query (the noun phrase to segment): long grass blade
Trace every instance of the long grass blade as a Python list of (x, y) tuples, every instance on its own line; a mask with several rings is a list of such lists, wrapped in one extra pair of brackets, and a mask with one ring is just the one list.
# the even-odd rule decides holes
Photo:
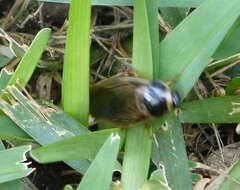
[(22, 162), (26, 161), (26, 154), (31, 148), (31, 146), (27, 145), (29, 146), (23, 146), (0, 151), (0, 164), (1, 162), (0, 171), (0, 183), (2, 183), (18, 179), (26, 176), (30, 174), (30, 173), (35, 170), (33, 168), (29, 168), (27, 167), (28, 163), (24, 163)]
[[(150, 29), (148, 13), (150, 6), (147, 10), (147, 2), (144, 0), (138, 0), (140, 1), (135, 1), (134, 10), (134, 25), (133, 46), (133, 59), (132, 66), (134, 71), (140, 76), (144, 78), (151, 80), (153, 79), (153, 66), (152, 47)], [(155, 26), (154, 29), (156, 29)], [(154, 31), (151, 32), (154, 33)], [(153, 41), (153, 36), (152, 39)]]
[(43, 52), (47, 44), (48, 40), (50, 36), (51, 30), (47, 28), (44, 29), (42, 29), (37, 35), (30, 46), (28, 50), (24, 55), (18, 66), (10, 80), (9, 79), (8, 85), (16, 85), (16, 80), (19, 79), (24, 87), (28, 82), (34, 71)]
[(120, 145), (120, 138), (118, 134), (114, 134), (112, 133), (106, 141), (100, 150), (96, 157), (91, 164), (89, 168), (81, 181), (80, 185), (78, 186), (77, 190), (97, 190), (95, 189), (102, 190), (106, 190), (110, 188), (110, 185), (112, 177), (112, 173), (119, 149)]
[[(152, 52), (153, 49), (156, 50), (158, 49), (158, 45), (153, 44), (159, 42), (153, 40), (157, 38), (158, 31), (153, 31), (157, 29), (156, 25), (157, 23), (155, 19), (150, 22), (155, 25), (150, 28), (150, 24), (149, 20), (153, 18), (157, 15), (157, 10), (153, 1), (149, 2), (145, 0), (134, 1), (134, 23), (133, 46), (133, 61), (132, 66), (134, 70), (139, 76), (153, 80), (153, 60), (156, 61), (158, 57), (158, 54)], [(123, 163), (123, 171), (121, 181), (124, 190), (137, 190), (146, 182), (149, 166), (152, 140), (144, 124), (140, 122), (140, 124), (131, 129), (127, 131), (125, 147), (125, 153)], [(151, 18), (149, 11), (151, 10), (155, 11), (155, 13), (151, 13)]]
[(240, 122), (240, 97), (238, 96), (226, 96), (222, 97), (212, 98), (200, 100), (185, 103), (181, 106), (180, 117), (181, 122), (186, 123), (236, 123)]
[[(181, 123), (179, 121), (178, 117), (173, 112), (167, 115), (168, 119), (164, 122), (165, 118), (163, 118), (164, 123), (160, 125), (161, 127), (154, 135), (154, 142), (152, 155), (152, 159), (155, 164), (158, 168), (163, 168), (165, 172), (166, 178), (170, 187), (174, 190), (192, 190), (192, 184), (188, 165), (187, 156), (184, 143), (183, 134), (181, 127)], [(182, 175), (175, 175), (180, 174)]]
[(240, 45), (238, 42), (238, 38), (240, 34), (240, 19), (239, 17), (228, 32), (224, 39), (219, 46), (216, 52), (214, 53), (213, 58), (218, 59), (222, 59), (230, 56), (234, 54), (239, 52), (240, 50)]
[(65, 113), (66, 112), (76, 119), (80, 121), (83, 125), (88, 126), (89, 102), (89, 78), (90, 40), (90, 24), (91, 4), (90, 0), (71, 0), (68, 31), (66, 49), (64, 60), (63, 74), (62, 95), (63, 105)]
[[(0, 183), (0, 189), (3, 190), (12, 190), (10, 189), (24, 190), (19, 180), (15, 180), (7, 182), (3, 183)], [(3, 144), (1, 140), (0, 142), (0, 151), (5, 149), (4, 145)]]
[(139, 188), (146, 182), (149, 167), (149, 163), (151, 151), (151, 145), (152, 141), (146, 128), (143, 124), (138, 125), (140, 126), (134, 126), (136, 127), (132, 129), (127, 131), (125, 150), (125, 153), (123, 163), (123, 169), (121, 181), (122, 181), (123, 190), (131, 189), (134, 190)]
[(121, 137), (121, 145), (123, 144), (124, 136), (124, 131), (120, 129), (115, 128), (113, 129), (103, 130), (85, 134), (78, 135), (70, 138), (66, 138), (64, 139), (48, 145), (31, 151), (30, 154), (32, 158), (41, 163), (45, 163), (61, 161), (66, 160), (71, 160), (86, 159), (93, 160), (106, 140), (112, 133), (117, 134)]
[(234, 165), (229, 172), (228, 177), (225, 177), (225, 179), (221, 185), (220, 186), (219, 190), (225, 190), (236, 189), (236, 190), (240, 188), (239, 179), (240, 181), (240, 162), (238, 159), (238, 162), (234, 164)]

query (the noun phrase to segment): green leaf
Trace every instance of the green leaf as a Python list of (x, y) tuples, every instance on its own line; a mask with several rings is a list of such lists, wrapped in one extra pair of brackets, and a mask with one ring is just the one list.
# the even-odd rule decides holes
[(237, 53), (240, 52), (240, 43), (238, 42), (240, 34), (240, 18), (238, 18), (230, 29), (222, 42), (215, 53), (214, 52), (213, 58), (218, 59), (222, 59)]
[(10, 59), (5, 56), (4, 56), (0, 54), (0, 68), (6, 66), (8, 64)]
[(26, 176), (30, 174), (30, 173), (35, 170), (33, 168), (29, 168), (27, 167), (28, 163), (21, 163), (27, 160), (26, 159), (25, 155), (31, 148), (31, 146), (20, 146), (22, 147), (18, 147), (0, 151), (0, 164), (1, 162), (0, 171), (0, 183), (2, 183), (13, 180), (21, 178)]
[[(180, 0), (182, 1), (176, 0), (158, 0), (158, 6), (169, 7), (197, 7), (205, 0)], [(92, 0), (92, 5), (99, 5), (116, 6), (133, 6), (133, 0), (120, 0), (116, 1), (108, 0)], [(71, 1), (69, 0), (41, 0), (39, 1), (50, 2), (64, 3), (68, 3)]]
[[(8, 61), (15, 56), (14, 55), (14, 54), (10, 48), (10, 47), (4, 45), (0, 45), (0, 53), (1, 57), (7, 59)], [(0, 35), (1, 37), (1, 33), (0, 31)]]
[(191, 173), (191, 178), (193, 183), (196, 183), (202, 179), (202, 176), (199, 174)]
[[(13, 86), (9, 86), (8, 90), (12, 97), (14, 97), (11, 102), (14, 105), (11, 105), (3, 99), (0, 99), (0, 109), (7, 115), (22, 129), (30, 136), (35, 140), (42, 145), (46, 145), (57, 141), (67, 137), (71, 137), (75, 135), (80, 134), (86, 133), (89, 131), (80, 124), (68, 116), (61, 110), (60, 110), (55, 107), (54, 108), (49, 104), (44, 106), (40, 105), (32, 99), (27, 99), (17, 88)], [(66, 161), (69, 165), (78, 171), (84, 174), (90, 162), (83, 160), (79, 161)]]
[[(153, 75), (157, 75), (158, 73), (153, 74), (153, 61), (158, 61), (158, 53), (156, 52), (158, 48), (158, 38), (157, 36), (158, 34), (156, 18), (157, 15), (156, 2), (152, 1), (143, 0), (134, 1), (134, 20), (133, 43), (133, 59), (132, 66), (135, 72), (140, 76), (151, 80), (153, 79)], [(121, 180), (122, 185), (123, 189), (128, 190), (128, 189), (135, 190), (139, 189), (142, 185), (146, 182), (148, 173), (150, 159), (152, 139), (150, 138), (150, 134), (143, 123), (140, 123), (135, 125), (132, 129), (127, 130), (124, 159), (123, 160), (123, 169)]]
[(30, 154), (32, 158), (41, 163), (55, 162), (64, 160), (85, 159), (90, 159), (90, 160), (94, 159), (99, 150), (103, 145), (106, 140), (109, 136), (112, 133), (120, 135), (121, 139), (121, 144), (123, 144), (124, 136), (124, 131), (120, 129), (114, 128), (116, 129), (111, 129), (98, 131), (96, 132), (78, 135), (74, 137), (66, 138), (57, 142), (48, 145), (31, 151)]
[(15, 181), (11, 181), (3, 183), (0, 184), (0, 189), (3, 190), (24, 190), (24, 189), (21, 184), (19, 180), (13, 180)]
[(153, 180), (159, 180), (166, 184), (167, 183), (166, 178), (164, 175), (164, 170), (162, 169), (158, 169), (154, 171), (151, 173), (150, 179)]
[(66, 48), (64, 60), (62, 92), (62, 96), (64, 111), (76, 119), (80, 121), (83, 125), (88, 126), (89, 102), (89, 86), (90, 50), (90, 24), (91, 4), (91, 0), (72, 0), (70, 5), (69, 22), (68, 28)]
[(16, 80), (18, 79), (20, 80), (22, 85), (24, 86), (27, 84), (31, 77), (35, 69), (45, 48), (49, 38), (51, 31), (50, 29), (46, 28), (44, 29), (42, 29), (37, 35), (30, 46), (28, 50), (24, 55), (18, 66), (10, 80), (9, 79), (8, 85), (16, 84)]
[(25, 55), (26, 49), (24, 46), (22, 46), (19, 44), (12, 38), (1, 28), (0, 29), (0, 37), (2, 37), (6, 39), (8, 41), (10, 50), (12, 53), (14, 55), (18, 57), (23, 57), (24, 53)]
[[(144, 24), (144, 29), (142, 34), (146, 34), (147, 35), (146, 37), (150, 38), (150, 41), (151, 49), (148, 50), (151, 52), (152, 60), (152, 62), (146, 63), (137, 63), (137, 66), (134, 67), (140, 67), (142, 64), (145, 68), (149, 68), (153, 67), (153, 71), (149, 72), (148, 76), (146, 77), (149, 78), (152, 74), (153, 76), (149, 79), (155, 79), (159, 78), (158, 74), (159, 66), (159, 35), (158, 16), (158, 12), (157, 1), (153, 1), (152, 3), (146, 3), (147, 16), (148, 20), (147, 24), (145, 26)], [(143, 29), (141, 24), (136, 24), (135, 27), (136, 29), (135, 34), (136, 36), (140, 36), (141, 29)], [(135, 39), (135, 44), (140, 42), (136, 42), (136, 41), (140, 41), (141, 38)], [(149, 44), (149, 42), (146, 38), (146, 41), (142, 44)], [(140, 22), (140, 19), (139, 20), (136, 19), (136, 22)], [(141, 18), (141, 15), (137, 15), (139, 18)], [(140, 61), (141, 58), (140, 58), (135, 61)], [(138, 14), (140, 14), (140, 11), (137, 11)], [(147, 60), (142, 60), (145, 61), (149, 61)], [(148, 33), (148, 29), (149, 27), (149, 31)], [(139, 54), (136, 55), (139, 56)], [(146, 59), (146, 58), (147, 57), (143, 58)]]
[[(10, 189), (16, 190), (14, 189), (19, 190), (24, 190), (19, 180), (14, 180), (12, 181), (7, 182), (3, 183), (0, 183), (0, 189), (3, 190), (12, 190)], [(0, 151), (5, 149), (4, 145), (3, 144), (1, 140), (0, 142)]]
[(240, 61), (240, 59), (236, 64), (236, 62), (231, 64), (232, 66), (233, 64), (233, 66), (226, 70), (223, 74), (231, 78), (238, 77), (240, 76), (240, 63), (239, 65)]
[[(168, 189), (170, 190), (170, 186), (169, 188), (168, 183), (163, 169), (156, 169), (158, 170), (153, 171), (150, 177), (150, 180), (148, 182), (150, 181), (153, 182), (153, 180), (155, 184), (159, 186), (159, 188)], [(155, 188), (153, 188), (153, 190), (157, 189)], [(151, 188), (151, 185), (150, 186)]]
[(120, 145), (120, 136), (117, 134), (114, 135), (113, 132), (108, 138), (100, 150), (95, 159), (94, 159), (86, 173), (82, 179), (80, 184), (77, 189), (78, 190), (94, 190), (98, 189), (101, 190), (105, 190), (109, 189), (112, 177), (112, 173), (119, 149)]
[[(154, 3), (152, 3), (147, 6), (147, 4), (146, 0), (138, 0), (140, 1), (135, 1), (134, 10), (134, 18), (133, 45), (133, 56), (132, 67), (135, 72), (140, 76), (147, 79), (152, 80), (153, 78), (153, 66), (152, 45), (154, 45), (154, 43), (153, 39), (155, 39), (155, 33), (153, 30), (150, 34), (150, 25), (149, 21), (150, 19), (148, 15), (148, 11), (150, 11), (151, 7), (154, 7)], [(151, 27), (151, 30), (157, 29), (155, 27)], [(154, 16), (153, 12), (152, 14), (151, 13), (152, 17)]]
[(220, 186), (219, 190), (236, 190), (240, 188), (239, 179), (240, 181), (240, 161), (238, 161), (231, 169), (228, 174), (228, 177), (225, 177), (225, 179), (221, 185)]
[[(2, 45), (0, 45), (0, 67), (4, 67), (5, 66), (9, 63), (10, 63), (10, 61), (14, 56), (14, 55), (9, 47)], [(0, 35), (1, 37), (1, 33)]]
[(186, 14), (188, 10), (187, 8), (183, 8), (167, 7), (163, 7), (161, 8), (160, 9), (160, 10), (164, 18), (171, 27), (173, 29), (188, 15)]
[(0, 121), (1, 125), (0, 130), (0, 139), (9, 140), (14, 140), (30, 142), (34, 142), (34, 140), (30, 137), (22, 130), (10, 119), (6, 115), (0, 114)]
[[(164, 170), (162, 169), (158, 169), (154, 171), (153, 171), (150, 177), (151, 180), (156, 180), (160, 182), (164, 185), (167, 186), (168, 182), (167, 184), (165, 173), (164, 175)], [(197, 174), (191, 173), (191, 178), (193, 183), (194, 183), (198, 182), (201, 178), (201, 175)], [(189, 169), (190, 167), (191, 169), (190, 164), (195, 166), (198, 164), (196, 163), (191, 161), (187, 162), (189, 163)]]
[(206, 190), (216, 190), (214, 189), (221, 190), (238, 190), (240, 187), (239, 183), (240, 177), (240, 170), (239, 172), (240, 161), (238, 160), (237, 162), (230, 167), (225, 170), (224, 173), (223, 173), (219, 176), (207, 186)]
[[(207, 66), (206, 71), (208, 71), (210, 73), (216, 72), (217, 70), (226, 66), (226, 67), (231, 65), (232, 64), (233, 64), (239, 60), (240, 60), (240, 54), (236, 54), (236, 55), (231, 56), (227, 58), (217, 61), (216, 61), (212, 63)], [(227, 72), (232, 69), (234, 69), (237, 74), (238, 74), (240, 73), (236, 71), (240, 70), (235, 68), (236, 67), (239, 65), (236, 65), (231, 68), (230, 68), (226, 71), (225, 72), (225, 73), (228, 77), (229, 74), (227, 73), (226, 72)], [(232, 77), (231, 71), (230, 71), (230, 77)]]
[(149, 180), (139, 189), (142, 190), (171, 190), (169, 187), (165, 186), (158, 181), (156, 180)]
[(63, 190), (73, 190), (72, 186), (70, 185), (66, 185)]
[(0, 94), (2, 94), (2, 89), (3, 91), (6, 87), (9, 81), (13, 74), (13, 73), (10, 72), (5, 69), (2, 69), (0, 73)]
[[(0, 121), (1, 125), (0, 130), (0, 139), (16, 140), (25, 141), (33, 141), (33, 140), (10, 119), (5, 115), (4, 114), (0, 114)], [(8, 72), (6, 69), (2, 69), (0, 75), (0, 94), (1, 94), (3, 89), (5, 89), (13, 73)]]
[(194, 11), (176, 27), (174, 31), (169, 34), (160, 44), (160, 55), (159, 55), (161, 66), (159, 71), (162, 81), (168, 81), (173, 79), (177, 79), (176, 83), (173, 84), (173, 88), (179, 92), (181, 99), (185, 97), (192, 88), (194, 84), (207, 64), (212, 55), (215, 51), (229, 29), (239, 16), (240, 5), (238, 0), (229, 1), (227, 0), (221, 0), (221, 4), (218, 0), (209, 0), (204, 2), (201, 6)]
[(237, 110), (239, 109), (240, 100), (240, 96), (226, 96), (222, 97), (212, 98), (188, 102), (184, 103), (181, 107), (180, 114), (180, 118), (181, 122), (186, 123), (236, 123), (240, 122), (240, 114)]
[(125, 147), (125, 153), (123, 163), (123, 170), (122, 174), (121, 181), (123, 188), (124, 189), (130, 189), (134, 190), (140, 188), (143, 184), (146, 181), (149, 167), (149, 162), (151, 151), (151, 138), (145, 126), (141, 123), (133, 127), (132, 129), (128, 129), (126, 138)]
[(239, 89), (240, 85), (240, 77), (236, 77), (232, 79), (229, 83), (226, 89), (226, 94), (229, 95), (233, 95), (235, 91)]
[[(154, 139), (152, 155), (152, 159), (155, 165), (159, 168), (163, 168), (165, 174), (167, 178), (168, 183), (171, 188), (175, 190), (188, 190), (192, 189), (192, 185), (188, 165), (187, 157), (184, 144), (184, 140), (182, 131), (181, 124), (176, 116), (174, 112), (172, 112), (165, 116), (166, 118), (159, 119), (155, 122), (162, 127), (158, 129), (154, 135), (153, 139)], [(162, 124), (161, 124), (167, 117), (167, 120)], [(182, 175), (175, 175), (180, 174)]]
[(0, 150), (4, 150), (5, 148), (1, 140), (0, 141)]

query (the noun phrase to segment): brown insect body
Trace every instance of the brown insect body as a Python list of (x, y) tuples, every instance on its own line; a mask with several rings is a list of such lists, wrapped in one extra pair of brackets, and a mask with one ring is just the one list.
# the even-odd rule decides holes
[(107, 79), (93, 85), (90, 90), (90, 112), (92, 116), (96, 118), (97, 121), (107, 122), (121, 127), (127, 128), (132, 124), (137, 122), (147, 117), (162, 115), (165, 112), (171, 109), (174, 100), (171, 95), (172, 95), (170, 90), (162, 81), (157, 81), (151, 82), (145, 79), (133, 77), (114, 77)]

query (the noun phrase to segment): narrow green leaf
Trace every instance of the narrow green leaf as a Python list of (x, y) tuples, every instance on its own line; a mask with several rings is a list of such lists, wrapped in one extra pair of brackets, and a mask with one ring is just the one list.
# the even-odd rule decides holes
[[(65, 114), (63, 111), (56, 107), (54, 108), (49, 107), (49, 103), (43, 106), (40, 105), (32, 99), (27, 98), (14, 86), (9, 86), (8, 89), (9, 92), (15, 99), (14, 105), (11, 105), (2, 99), (0, 99), (0, 107), (4, 112), (7, 115), (15, 122), (25, 131), (36, 140), (40, 141), (44, 144), (49, 141), (53, 142), (62, 138), (63, 137), (70, 137), (76, 134), (80, 134), (88, 132), (88, 130), (80, 124)], [(71, 124), (70, 128), (66, 130), (66, 124)], [(48, 133), (51, 138), (47, 137)]]
[(142, 190), (171, 190), (170, 188), (163, 185), (158, 181), (156, 180), (149, 180), (139, 189)]
[(191, 173), (191, 179), (193, 184), (197, 183), (199, 181), (203, 178), (202, 177), (200, 174)]
[[(12, 38), (0, 27), (0, 37), (2, 37), (6, 39), (8, 41), (9, 45), (9, 49), (11, 50), (12, 54), (18, 57), (23, 57), (24, 53), (25, 55), (26, 49), (24, 46), (22, 46), (19, 44)], [(8, 56), (11, 57), (11, 56), (12, 55)]]
[(70, 185), (66, 185), (63, 190), (73, 190), (72, 186)]
[(235, 22), (231, 28), (228, 32), (224, 39), (221, 43), (216, 52), (214, 53), (213, 58), (218, 59), (222, 59), (228, 57), (237, 53), (240, 52), (240, 44), (238, 40), (239, 40), (240, 32), (240, 18), (238, 18)]
[(236, 123), (240, 122), (240, 112), (238, 112), (240, 105), (240, 96), (225, 96), (223, 97), (212, 98), (188, 102), (184, 103), (181, 107), (180, 114), (180, 118), (181, 122), (186, 123)]
[[(149, 65), (146, 63), (144, 63), (145, 67), (153, 67), (153, 71), (151, 73), (150, 72), (148, 77), (152, 75), (153, 73), (153, 77), (150, 79), (155, 79), (159, 78), (158, 73), (159, 75), (158, 69), (159, 71), (159, 35), (158, 16), (158, 12), (157, 1), (153, 1), (152, 3), (146, 3), (147, 16), (148, 20), (148, 25), (144, 25), (144, 28), (146, 28), (146, 32), (148, 32), (147, 29), (149, 26), (149, 32), (151, 44), (151, 51), (150, 49), (152, 56), (152, 63), (149, 63)], [(135, 33), (135, 35), (140, 36), (140, 34), (136, 34), (136, 33), (140, 31), (136, 31)], [(150, 43), (147, 41), (146, 39), (146, 43)], [(143, 63), (138, 63), (138, 65), (139, 65)], [(139, 20), (135, 20), (138, 22), (139, 22)], [(150, 64), (154, 65), (152, 66), (150, 66)], [(138, 29), (139, 28), (135, 29), (138, 30)], [(149, 34), (147, 33), (146, 33), (147, 35)], [(138, 39), (137, 39), (138, 41), (140, 40)], [(137, 61), (139, 61), (138, 59)], [(138, 67), (140, 66), (136, 66)]]
[[(158, 169), (153, 172), (152, 173), (150, 177), (151, 180), (156, 180), (162, 183), (163, 185), (168, 186), (168, 184), (166, 180), (166, 175), (165, 177), (164, 170), (162, 169)], [(201, 179), (201, 175), (193, 173), (191, 173), (191, 175), (192, 183), (196, 183), (197, 182)], [(195, 166), (197, 163), (194, 162)], [(189, 168), (191, 168), (190, 165), (189, 163)], [(192, 163), (191, 161), (187, 162), (190, 163), (190, 162)]]
[[(154, 36), (151, 37), (151, 34), (156, 34), (153, 30), (150, 35), (150, 27), (149, 23), (148, 10), (154, 5), (153, 3), (149, 4), (149, 8), (147, 10), (147, 1), (145, 0), (137, 0), (139, 1), (135, 1), (134, 8), (134, 29), (133, 34), (134, 32), (133, 39), (133, 59), (132, 66), (135, 72), (140, 76), (147, 79), (152, 80), (153, 78), (153, 65), (152, 48), (151, 46), (153, 42), (153, 40), (151, 44), (151, 38), (152, 40), (156, 37)], [(156, 29), (156, 27), (152, 27), (151, 29)]]
[(160, 10), (164, 18), (171, 27), (173, 30), (187, 15), (188, 8), (183, 8), (167, 7), (163, 7), (161, 8), (160, 9)]
[(5, 56), (4, 56), (0, 54), (0, 68), (5, 66), (9, 63), (10, 59)]
[[(226, 58), (212, 63), (207, 66), (206, 71), (210, 73), (210, 74), (218, 70), (219, 69), (229, 65), (239, 60), (240, 60), (240, 53), (239, 53), (237, 54), (236, 54), (232, 56)], [(229, 71), (231, 69), (230, 67)], [(236, 70), (235, 67), (234, 70)]]
[[(33, 141), (33, 140), (10, 119), (5, 115), (4, 114), (0, 114), (0, 121), (1, 125), (0, 130), (0, 139), (16, 140), (25, 141)], [(3, 89), (5, 89), (13, 73), (9, 72), (5, 69), (2, 69), (0, 75), (0, 94), (1, 94)]]
[(159, 180), (166, 184), (167, 184), (166, 178), (165, 177), (164, 170), (162, 169), (158, 169), (156, 170), (151, 173), (150, 179), (153, 180)]
[(91, 133), (78, 135), (74, 137), (67, 138), (37, 149), (31, 151), (30, 154), (32, 158), (41, 163), (55, 162), (65, 160), (91, 159), (90, 160), (94, 159), (99, 150), (103, 145), (106, 140), (112, 133), (120, 135), (121, 139), (121, 144), (123, 144), (124, 136), (124, 131), (120, 129), (115, 128), (113, 129), (103, 130)]
[(229, 95), (233, 95), (234, 92), (240, 88), (240, 77), (235, 77), (235, 79), (234, 77), (228, 85), (226, 89), (226, 94)]
[(69, 22), (65, 55), (64, 59), (63, 78), (62, 91), (62, 95), (64, 111), (76, 119), (80, 121), (83, 125), (88, 126), (89, 102), (89, 84), (90, 50), (90, 24), (91, 4), (91, 0), (72, 0), (70, 7)]
[(50, 29), (46, 28), (44, 29), (42, 29), (37, 35), (30, 46), (28, 50), (23, 57), (14, 73), (9, 82), (8, 85), (16, 84), (16, 80), (19, 79), (24, 87), (28, 82), (33, 73), (44, 50), (48, 41), (51, 31)]
[[(154, 139), (152, 155), (152, 159), (155, 164), (158, 168), (163, 168), (165, 174), (169, 185), (172, 189), (181, 190), (191, 190), (192, 186), (189, 169), (188, 164), (187, 156), (184, 144), (183, 132), (182, 131), (181, 124), (179, 120), (176, 116), (174, 112), (172, 112), (166, 115), (167, 119), (163, 124), (160, 118), (157, 120), (155, 125), (161, 126), (154, 135), (153, 139)], [(164, 121), (166, 118), (161, 119)], [(175, 175), (180, 174), (182, 175)]]
[[(0, 45), (0, 54), (3, 59), (5, 58), (7, 62), (8, 61), (12, 58), (14, 57), (14, 55), (10, 48), (9, 47), (4, 45)], [(0, 62), (1, 64), (0, 65), (2, 67), (1, 63), (2, 64), (2, 59)], [(1, 33), (0, 31), (0, 35), (1, 37)]]
[(212, 55), (224, 37), (228, 30), (236, 20), (238, 18), (239, 14), (240, 5), (238, 0), (232, 0), (231, 2), (227, 0), (221, 0), (221, 4), (218, 0), (207, 0), (199, 8), (194, 11), (176, 27), (174, 31), (169, 34), (160, 44), (160, 60), (161, 66), (159, 71), (162, 80), (167, 81), (178, 78), (176, 82), (173, 86), (179, 93), (182, 99), (186, 96), (196, 81), (207, 64)]
[[(0, 189), (3, 190), (24, 190), (19, 180), (15, 180), (7, 182), (3, 183), (0, 183)], [(0, 141), (0, 151), (5, 149), (5, 148), (1, 140)]]
[[(132, 66), (134, 70), (139, 76), (152, 80), (153, 78), (153, 61), (157, 61), (158, 57), (158, 53), (155, 53), (159, 46), (154, 44), (158, 43), (158, 33), (156, 20), (157, 12), (156, 5), (154, 1), (141, 0), (137, 1), (134, 1), (134, 21), (133, 44), (133, 59)], [(148, 173), (150, 159), (151, 149), (152, 140), (144, 124), (143, 123), (139, 123), (131, 129), (127, 130), (124, 159), (123, 160), (123, 170), (121, 180), (122, 186), (124, 190), (137, 190), (146, 182)], [(150, 11), (154, 11), (150, 15)], [(152, 26), (150, 26), (150, 22)]]
[(148, 173), (150, 156), (151, 152), (151, 145), (152, 141), (149, 133), (148, 132), (146, 127), (141, 123), (128, 130), (127, 133), (125, 145), (125, 153), (123, 163), (123, 170), (121, 180), (123, 188), (125, 190), (131, 189), (132, 190), (136, 190), (142, 186), (146, 181)]
[[(169, 7), (197, 7), (205, 0), (180, 0), (182, 1), (176, 0), (158, 0), (158, 6)], [(133, 6), (133, 0), (120, 0), (116, 1), (108, 0), (92, 0), (92, 5), (99, 5), (116, 6)], [(64, 3), (68, 3), (71, 1), (69, 0), (41, 0), (39, 1), (50, 2)]]
[(24, 190), (24, 189), (21, 184), (19, 180), (15, 180), (7, 182), (4, 183), (0, 183), (0, 189), (3, 190)]
[(0, 151), (0, 164), (1, 162), (0, 169), (0, 183), (2, 183), (10, 181), (24, 177), (30, 174), (30, 173), (35, 170), (33, 168), (29, 168), (27, 167), (28, 163), (21, 163), (27, 160), (26, 159), (25, 155), (31, 148), (31, 146), (20, 146), (22, 147), (18, 147)]
[(10, 72), (5, 69), (2, 69), (0, 73), (0, 94), (2, 94), (2, 89), (3, 91), (6, 87), (9, 81), (13, 74), (13, 73)]
[(225, 177), (225, 180), (224, 181), (220, 186), (219, 190), (235, 190), (240, 189), (240, 183), (239, 185), (240, 177), (240, 161), (239, 161), (235, 164), (234, 165), (230, 171), (228, 175), (230, 177)]
[[(150, 180), (147, 182), (152, 181), (150, 182), (154, 181), (154, 184), (159, 186), (159, 188), (161, 188), (165, 189), (170, 190), (170, 186), (169, 188), (168, 183), (163, 169), (158, 169), (154, 171), (153, 171), (150, 177)], [(155, 188), (153, 188), (153, 190), (157, 189)], [(155, 183), (157, 182), (158, 184)], [(151, 188), (151, 185), (150, 186)]]
[(236, 64), (236, 62), (231, 64), (233, 65), (233, 66), (226, 70), (223, 74), (231, 78), (238, 77), (240, 76), (240, 58)]
[(1, 140), (0, 141), (0, 150), (4, 150), (5, 148)]
[(0, 139), (9, 140), (14, 140), (30, 142), (34, 142), (34, 140), (30, 137), (22, 130), (10, 119), (5, 115), (1, 114), (0, 117), (0, 121), (1, 125), (0, 130)]
[(86, 173), (82, 179), (80, 184), (77, 189), (78, 190), (97, 190), (95, 189), (102, 190), (106, 190), (110, 188), (110, 185), (112, 177), (112, 173), (119, 149), (120, 145), (120, 136), (117, 134), (114, 135), (113, 132), (108, 138), (100, 150), (95, 159), (94, 159)]
[[(0, 68), (6, 66), (14, 56), (14, 55), (9, 47), (2, 45), (0, 45)], [(1, 37), (1, 33), (0, 35)]]

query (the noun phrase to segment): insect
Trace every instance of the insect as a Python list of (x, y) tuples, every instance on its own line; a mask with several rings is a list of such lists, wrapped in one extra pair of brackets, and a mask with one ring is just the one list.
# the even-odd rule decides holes
[(104, 80), (97, 83), (91, 86), (90, 91), (90, 112), (93, 117), (98, 121), (110, 123), (122, 128), (129, 128), (132, 124), (147, 118), (157, 117), (162, 115), (166, 112), (177, 106), (179, 103), (179, 96), (177, 92), (171, 91), (169, 87), (163, 82), (158, 80), (151, 82), (145, 79), (140, 78), (136, 77), (126, 76), (116, 76)]

